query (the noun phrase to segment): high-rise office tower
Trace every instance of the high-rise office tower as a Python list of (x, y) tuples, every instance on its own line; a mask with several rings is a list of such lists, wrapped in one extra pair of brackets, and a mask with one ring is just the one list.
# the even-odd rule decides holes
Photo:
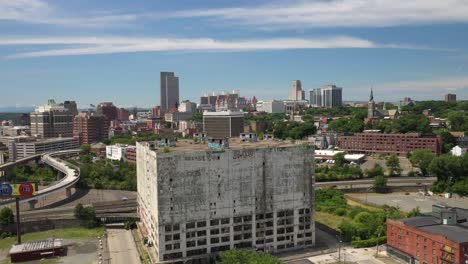
[(109, 122), (106, 116), (100, 114), (84, 112), (80, 112), (74, 117), (73, 130), (73, 136), (79, 139), (79, 144), (91, 144), (108, 138), (109, 130)]
[(314, 90), (309, 90), (310, 96), (310, 104), (314, 107), (322, 107), (329, 108), (342, 106), (342, 88), (338, 87), (335, 85), (327, 85), (320, 88), (312, 89)]
[(161, 111), (165, 113), (169, 110), (173, 108), (178, 108), (179, 104), (179, 79), (175, 76), (174, 72), (160, 72), (160, 85)]
[(101, 102), (97, 107), (97, 113), (102, 115), (106, 116), (109, 121), (116, 120), (118, 116), (118, 110), (116, 106), (111, 102)]
[(73, 137), (73, 119), (74, 113), (72, 108), (72, 110), (65, 108), (63, 104), (57, 104), (54, 100), (50, 99), (48, 103), (35, 109), (35, 111), (30, 114), (31, 129), (31, 133), (33, 136), (37, 136), (45, 138), (58, 137)]
[(444, 98), (445, 100), (445, 102), (456, 102), (457, 98), (456, 100), (456, 94), (446, 94)]
[(297, 101), (300, 100), (305, 100), (305, 94), (303, 90), (302, 89), (301, 81), (299, 80), (295, 80), (293, 81), (293, 85), (289, 98), (291, 100)]

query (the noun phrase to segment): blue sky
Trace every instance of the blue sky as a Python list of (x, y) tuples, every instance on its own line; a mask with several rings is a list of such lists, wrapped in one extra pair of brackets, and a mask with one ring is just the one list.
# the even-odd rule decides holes
[(50, 1), (42, 0), (0, 0), (0, 106), (41, 105), (49, 98), (60, 100), (76, 100), (81, 107), (105, 101), (111, 101), (120, 106), (151, 106), (159, 104), (159, 71), (174, 71), (180, 78), (181, 99), (197, 100), (205, 92), (237, 89), (248, 98), (254, 95), (261, 99), (286, 99), (293, 80), (301, 79), (305, 91), (331, 82), (343, 87), (344, 100), (366, 100), (372, 85), (377, 100), (398, 101), (407, 95), (417, 100), (441, 99), (446, 92), (456, 93), (459, 99), (468, 99), (468, 0), (318, 0), (228, 1), (222, 0), (134, 1), (112, 0), (105, 1), (85, 0)]

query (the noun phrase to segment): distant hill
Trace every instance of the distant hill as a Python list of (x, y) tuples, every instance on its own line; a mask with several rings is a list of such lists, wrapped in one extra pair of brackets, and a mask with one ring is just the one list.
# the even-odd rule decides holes
[(19, 106), (21, 107), (13, 106), (0, 106), (0, 113), (28, 113), (34, 111), (35, 107), (33, 106)]

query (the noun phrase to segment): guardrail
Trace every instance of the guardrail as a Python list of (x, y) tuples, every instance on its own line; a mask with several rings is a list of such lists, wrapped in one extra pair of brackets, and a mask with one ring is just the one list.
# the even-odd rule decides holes
[[(73, 150), (66, 150), (48, 153), (42, 155), (41, 160), (45, 163), (59, 171), (65, 174), (65, 177), (56, 183), (38, 191), (35, 196), (30, 197), (19, 200), (20, 205), (33, 200), (37, 200), (44, 197), (70, 187), (77, 183), (80, 177), (80, 169), (76, 166), (62, 160), (54, 157), (69, 154), (73, 154), (81, 152), (78, 148)], [(0, 203), (0, 208), (7, 206), (13, 205), (15, 202), (14, 198)]]

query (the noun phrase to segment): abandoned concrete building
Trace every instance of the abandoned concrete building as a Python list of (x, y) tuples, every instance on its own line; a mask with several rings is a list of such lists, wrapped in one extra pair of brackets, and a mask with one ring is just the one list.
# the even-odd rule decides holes
[(204, 263), (210, 255), (234, 248), (245, 248), (272, 253), (315, 246), (314, 204), (313, 147), (280, 141), (243, 142), (239, 139), (230, 139), (228, 144), (220, 144), (219, 147), (182, 140), (174, 147), (162, 149), (150, 142), (137, 142), (137, 177), (139, 212), (144, 231), (158, 258), (159, 263)]

